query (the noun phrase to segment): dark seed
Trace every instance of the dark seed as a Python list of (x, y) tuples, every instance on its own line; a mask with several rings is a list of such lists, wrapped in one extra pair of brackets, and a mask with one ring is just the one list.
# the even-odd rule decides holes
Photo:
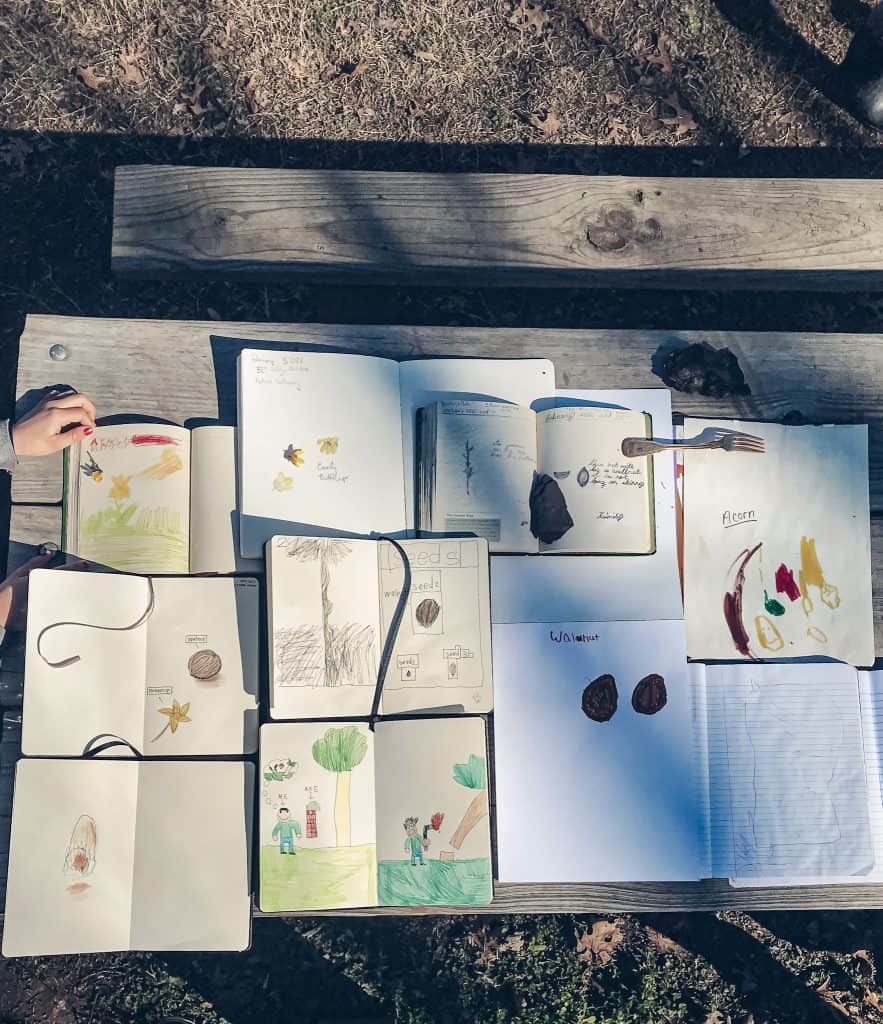
[(433, 598), (424, 598), (418, 605), (415, 612), (415, 616), (419, 625), (425, 628), (430, 626), (437, 620), (440, 610), (440, 605)]
[(577, 475), (577, 481), (580, 487), (584, 487), (588, 484), (589, 480), (589, 473), (586, 467), (583, 466), (579, 471)]
[(603, 674), (587, 685), (583, 692), (581, 704), (584, 714), (594, 721), (602, 723), (611, 719), (617, 710), (618, 696), (615, 680), (611, 674)]
[(652, 715), (660, 711), (667, 704), (667, 693), (663, 677), (654, 673), (646, 676), (637, 683), (632, 695), (631, 702), (635, 711), (641, 714)]

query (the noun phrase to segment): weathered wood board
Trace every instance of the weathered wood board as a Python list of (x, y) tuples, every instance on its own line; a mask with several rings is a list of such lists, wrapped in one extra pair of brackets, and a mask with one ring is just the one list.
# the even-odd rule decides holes
[(299, 274), (324, 279), (466, 285), (626, 287), (877, 288), (883, 283), (883, 183), (865, 180), (659, 178), (559, 175), (455, 174), (155, 166), (118, 167), (114, 199), (112, 268), (119, 273), (147, 276), (204, 273), (218, 276)]
[[(686, 414), (775, 420), (796, 409), (815, 422), (868, 422), (870, 433), (872, 510), (883, 513), (883, 335), (716, 332), (564, 330), (505, 328), (283, 324), (78, 318), (29, 316), (20, 343), (17, 396), (45, 387), (47, 383), (68, 383), (92, 396), (101, 417), (134, 414), (190, 425), (202, 421), (235, 422), (235, 362), (239, 347), (229, 339), (308, 344), (400, 359), (434, 356), (510, 357), (543, 356), (555, 362), (558, 387), (634, 388), (665, 386), (653, 369), (669, 349), (704, 340), (716, 348), (727, 347), (737, 356), (752, 395), (718, 399), (672, 391), (673, 409)], [(14, 502), (51, 503), (62, 499), (61, 458), (23, 460), (12, 481)], [(56, 343), (64, 345), (69, 357), (60, 363), (49, 358), (49, 348)]]

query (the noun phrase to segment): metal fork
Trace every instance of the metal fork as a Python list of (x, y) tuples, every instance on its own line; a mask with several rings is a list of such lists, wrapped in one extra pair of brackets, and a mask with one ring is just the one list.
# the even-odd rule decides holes
[(664, 450), (699, 450), (720, 449), (730, 452), (764, 453), (764, 439), (748, 434), (732, 432), (725, 434), (711, 441), (698, 443), (684, 442), (659, 442), (641, 438), (627, 438), (622, 441), (621, 449), (624, 456), (631, 458), (651, 455)]

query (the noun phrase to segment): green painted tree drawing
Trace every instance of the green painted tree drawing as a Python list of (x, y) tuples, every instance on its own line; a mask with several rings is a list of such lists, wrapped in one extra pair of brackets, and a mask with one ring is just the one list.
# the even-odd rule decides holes
[(475, 795), (468, 806), (450, 841), (451, 847), (457, 852), (470, 832), (488, 813), (487, 782), (487, 771), (485, 759), (471, 753), (466, 763), (458, 763), (453, 766), (453, 780), (470, 790), (475, 791)]
[(328, 728), (321, 739), (315, 741), (312, 748), (313, 759), (323, 768), (337, 774), (334, 808), (334, 821), (336, 837), (335, 846), (351, 846), (351, 820), (350, 787), (352, 770), (362, 762), (367, 751), (367, 739), (355, 725), (338, 728)]

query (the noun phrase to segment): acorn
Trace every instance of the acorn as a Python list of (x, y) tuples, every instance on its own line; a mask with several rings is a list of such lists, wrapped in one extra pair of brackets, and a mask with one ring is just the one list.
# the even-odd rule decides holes
[(581, 706), (585, 715), (594, 721), (601, 723), (611, 720), (617, 709), (618, 699), (617, 689), (614, 677), (609, 674), (602, 674), (586, 686), (583, 692)]
[(415, 616), (418, 623), (421, 627), (427, 628), (433, 625), (437, 619), (440, 612), (440, 606), (437, 601), (431, 598), (424, 598), (417, 606), (415, 612)]
[(222, 664), (220, 656), (211, 649), (201, 649), (192, 654), (188, 661), (188, 672), (194, 678), (201, 681), (208, 681), (214, 679), (221, 672)]
[(654, 715), (667, 704), (667, 693), (663, 677), (655, 673), (651, 673), (641, 679), (636, 685), (632, 695), (631, 702), (635, 712), (646, 715)]

